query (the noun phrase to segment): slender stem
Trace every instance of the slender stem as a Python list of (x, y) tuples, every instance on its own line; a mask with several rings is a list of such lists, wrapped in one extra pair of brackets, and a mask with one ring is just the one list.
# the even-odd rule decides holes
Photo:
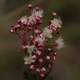
[(17, 33), (19, 32), (14, 33), (22, 40), (23, 40), (22, 37)]

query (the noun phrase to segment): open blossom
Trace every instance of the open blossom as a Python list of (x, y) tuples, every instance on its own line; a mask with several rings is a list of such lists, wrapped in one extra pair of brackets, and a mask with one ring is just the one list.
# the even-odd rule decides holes
[(27, 54), (24, 58), (24, 64), (31, 64), (31, 63), (36, 61), (32, 59), (32, 55), (27, 56)]
[(25, 16), (20, 19), (21, 23), (26, 24), (28, 20), (28, 16), (27, 15)]
[(34, 9), (33, 8), (32, 15), (34, 16), (43, 17), (43, 10), (41, 9), (38, 11), (37, 11)]
[(29, 55), (30, 54), (34, 51), (35, 47), (35, 45), (30, 45), (32, 46), (28, 45), (26, 47), (28, 51)]
[(59, 28), (57, 27), (61, 28), (62, 22), (60, 19), (56, 18), (55, 18), (51, 21), (51, 25), (57, 28)]
[(64, 47), (64, 43), (62, 38), (60, 36), (56, 41), (56, 42), (58, 45), (57, 44), (57, 49), (60, 49)]
[(45, 37), (42, 35), (43, 36), (38, 36), (35, 38), (35, 42), (36, 41), (41, 44), (45, 41)]
[(51, 35), (52, 31), (52, 30), (47, 28), (47, 27), (43, 30), (43, 34), (45, 37), (52, 38), (52, 33)]
[(36, 24), (37, 21), (36, 21), (35, 17), (31, 15), (29, 18), (29, 22), (33, 25)]

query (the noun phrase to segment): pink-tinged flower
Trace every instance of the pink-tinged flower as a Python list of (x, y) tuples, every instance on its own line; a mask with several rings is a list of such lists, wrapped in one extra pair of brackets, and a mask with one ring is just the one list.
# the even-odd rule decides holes
[(56, 50), (53, 54), (55, 57), (57, 54)]
[(33, 6), (32, 4), (29, 4), (28, 7), (29, 8), (31, 9)]
[(55, 61), (56, 60), (56, 56), (53, 56), (53, 60)]
[(34, 70), (32, 69), (34, 69), (34, 65), (30, 65), (30, 69)]
[(40, 72), (40, 69), (38, 68), (35, 70), (38, 72)]
[(21, 45), (23, 46), (21, 47), (23, 50), (27, 48), (26, 47), (25, 45)]
[(36, 7), (35, 10), (38, 11), (40, 10), (40, 7)]
[(10, 29), (10, 32), (13, 33), (14, 33), (14, 29)]
[(35, 29), (34, 31), (37, 35), (38, 34), (41, 32), (39, 29)]
[(40, 57), (39, 62), (41, 62), (42, 64), (43, 60), (42, 57), (41, 59)]
[(57, 14), (58, 13), (54, 12), (53, 11), (52, 16), (56, 16)]
[(33, 25), (36, 24), (37, 21), (36, 20), (34, 16), (30, 16), (28, 21)]
[(25, 30), (21, 30), (20, 33), (20, 34), (25, 35), (26, 34)]
[(46, 28), (48, 27), (44, 28), (43, 33), (44, 36), (50, 38), (52, 38), (52, 33), (51, 35), (52, 31), (53, 30)]
[(51, 69), (52, 67), (51, 63), (50, 65), (49, 63), (48, 68)]
[(44, 77), (44, 74), (40, 74), (40, 77)]
[(48, 51), (52, 51), (52, 49), (51, 48), (47, 48)]
[(50, 56), (46, 56), (46, 60), (50, 60)]
[(36, 55), (34, 55), (33, 54), (32, 59), (36, 59)]
[(27, 54), (24, 58), (24, 64), (30, 64), (34, 62), (36, 61), (32, 59), (32, 55), (27, 56)]
[(32, 46), (28, 45), (25, 47), (27, 48), (27, 52), (30, 54), (34, 51), (35, 47), (35, 45), (30, 45)]
[(36, 54), (41, 55), (43, 53), (41, 51), (37, 50), (36, 49)]
[(44, 67), (40, 70), (43, 72), (47, 71), (46, 70)]
[(21, 23), (26, 24), (28, 20), (28, 16), (27, 15), (25, 16), (20, 19)]
[(32, 15), (35, 16), (43, 17), (43, 10), (42, 9), (38, 10), (34, 9), (33, 8)]
[(58, 27), (61, 28), (62, 22), (60, 19), (56, 18), (55, 18), (51, 21), (51, 25), (56, 27), (57, 29)]
[(57, 49), (60, 49), (64, 47), (64, 43), (62, 38), (60, 37), (54, 42), (57, 43)]

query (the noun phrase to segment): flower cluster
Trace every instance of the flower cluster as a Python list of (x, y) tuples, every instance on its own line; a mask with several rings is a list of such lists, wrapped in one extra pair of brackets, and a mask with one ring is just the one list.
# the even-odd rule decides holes
[[(24, 17), (20, 18), (17, 22), (17, 24), (13, 25), (10, 31), (12, 33), (18, 35), (22, 42), (22, 49), (25, 51), (24, 62), (25, 65), (29, 66), (30, 71), (31, 70), (35, 70), (38, 75), (39, 73), (39, 77), (45, 77), (45, 75), (51, 71), (53, 65), (53, 61), (57, 59), (56, 58), (57, 53), (56, 49), (60, 49), (64, 46), (63, 39), (60, 37), (51, 44), (53, 45), (48, 45), (48, 41), (52, 38), (54, 37), (53, 34), (56, 35), (54, 34), (60, 35), (61, 33), (60, 29), (62, 26), (61, 27), (62, 23), (62, 22), (60, 18), (58, 18), (56, 13), (54, 12), (52, 13), (53, 19), (51, 20), (49, 20), (49, 24), (42, 30), (40, 29), (39, 25), (43, 23), (42, 16), (43, 18), (43, 10), (39, 7), (37, 7), (33, 9), (30, 16), (25, 15)], [(30, 3), (28, 6), (29, 9), (32, 9), (32, 5)], [(57, 48), (54, 48), (55, 47)]]

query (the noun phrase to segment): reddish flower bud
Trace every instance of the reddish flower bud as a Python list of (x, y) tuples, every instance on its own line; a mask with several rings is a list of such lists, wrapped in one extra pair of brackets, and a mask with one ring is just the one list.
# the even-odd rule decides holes
[(21, 24), (21, 20), (16, 21), (20, 24)]
[(31, 40), (35, 39), (34, 38), (32, 35), (28, 38)]
[(50, 60), (50, 56), (46, 56), (46, 60)]
[(58, 13), (54, 12), (53, 11), (52, 16), (56, 16), (57, 14)]
[(36, 28), (34, 32), (37, 34), (41, 32), (41, 31), (37, 29)]
[(9, 32), (14, 33), (14, 30), (12, 29), (9, 30), (11, 31)]
[(52, 68), (51, 64), (49, 64), (48, 67), (50, 70)]
[(22, 49), (26, 49), (26, 46), (24, 45), (22, 45)]
[(40, 51), (38, 49), (36, 53), (39, 55), (41, 55), (43, 53)]
[(31, 23), (29, 22), (27, 22), (26, 25), (30, 27), (31, 27)]
[(53, 60), (55, 61), (56, 60), (56, 56), (53, 56)]
[(61, 34), (61, 31), (59, 30), (57, 30), (57, 34)]
[(41, 76), (43, 79), (44, 75), (45, 74), (40, 74), (40, 78)]
[(53, 54), (55, 57), (57, 54), (56, 50)]
[(38, 16), (37, 16), (34, 18), (38, 21), (40, 21), (42, 19)]
[(32, 69), (34, 69), (34, 65), (30, 65), (30, 69), (34, 70)]
[(35, 70), (38, 72), (40, 72), (40, 69), (38, 68)]
[(36, 41), (34, 40), (32, 40), (32, 44), (35, 45), (36, 43)]
[(46, 50), (50, 51), (53, 49), (49, 48)]
[(29, 4), (28, 7), (30, 9), (34, 6), (31, 4)]
[(35, 10), (38, 11), (40, 10), (40, 7), (36, 7)]
[(39, 49), (42, 50), (44, 48), (44, 44), (38, 44)]
[(44, 22), (41, 20), (36, 23), (38, 24), (42, 24)]
[(36, 55), (34, 55), (33, 54), (32, 59), (36, 59)]
[(58, 29), (55, 27), (53, 27), (52, 30), (55, 31)]
[(31, 31), (32, 29), (32, 27), (30, 27), (29, 26), (28, 31)]
[(25, 30), (21, 30), (20, 32), (23, 36), (24, 35), (26, 34)]
[(43, 60), (42, 57), (41, 59), (40, 57), (39, 62), (41, 62), (42, 64)]
[(58, 43), (56, 42), (55, 41), (54, 46), (58, 46)]
[(47, 71), (46, 70), (44, 67), (40, 70), (43, 72)]

